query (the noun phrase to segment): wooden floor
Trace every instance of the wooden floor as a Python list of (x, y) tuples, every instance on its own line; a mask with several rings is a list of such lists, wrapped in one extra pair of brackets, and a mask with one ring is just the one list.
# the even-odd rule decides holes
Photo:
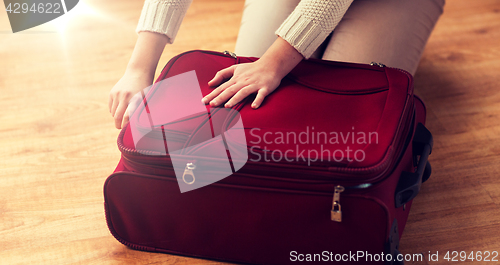
[[(128, 249), (113, 238), (108, 231), (104, 218), (102, 185), (117, 164), (120, 154), (115, 143), (118, 133), (107, 110), (108, 92), (123, 73), (136, 39), (135, 28), (143, 1), (110, 1), (88, 0), (80, 3), (66, 22), (66, 28), (60, 29), (52, 23), (14, 34), (10, 33), (10, 27), (5, 11), (0, 12), (0, 264), (220, 264), (216, 262), (170, 255), (147, 253)], [(415, 201), (402, 239), (401, 250), (404, 254), (427, 253), (439, 253), (439, 262), (411, 262), (407, 264), (443, 264), (446, 251), (500, 251), (500, 0), (448, 0), (445, 11), (428, 44), (415, 78), (416, 91), (427, 103), (429, 129), (434, 133), (435, 144), (431, 158), (433, 174)], [(165, 64), (173, 55), (190, 49), (233, 50), (243, 6), (242, 0), (195, 1), (189, 10), (175, 44), (167, 47), (159, 65)]]

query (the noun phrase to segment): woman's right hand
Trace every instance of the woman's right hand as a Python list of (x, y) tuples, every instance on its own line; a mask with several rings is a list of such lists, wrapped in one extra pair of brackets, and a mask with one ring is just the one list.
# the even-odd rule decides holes
[(131, 57), (124, 75), (115, 85), (110, 92), (109, 97), (109, 110), (115, 121), (115, 127), (121, 130), (128, 121), (130, 113), (137, 104), (129, 104), (129, 102), (142, 99), (140, 91), (151, 86), (154, 77), (157, 64), (166, 44), (170, 42), (169, 38), (165, 35), (157, 33), (144, 31), (139, 33), (138, 38)]
[(109, 94), (109, 110), (114, 120), (116, 129), (119, 129), (123, 128), (127, 122), (135, 104), (129, 104), (134, 96), (141, 100), (140, 91), (148, 87), (152, 84), (152, 77), (148, 74), (137, 71), (127, 71), (111, 90)]

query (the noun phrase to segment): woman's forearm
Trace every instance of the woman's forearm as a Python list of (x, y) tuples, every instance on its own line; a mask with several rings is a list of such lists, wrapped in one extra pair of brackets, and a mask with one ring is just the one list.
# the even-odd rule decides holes
[(258, 61), (259, 62), (268, 66), (268, 69), (271, 69), (277, 77), (281, 79), (285, 77), (304, 57), (292, 46), (286, 41), (279, 36), (274, 43), (270, 46), (264, 54)]
[(157, 65), (165, 46), (168, 42), (168, 37), (162, 34), (144, 31), (139, 33), (137, 41), (130, 60), (127, 67), (126, 72), (132, 73), (131, 72), (139, 74), (145, 75), (151, 78), (151, 82), (153, 80)]

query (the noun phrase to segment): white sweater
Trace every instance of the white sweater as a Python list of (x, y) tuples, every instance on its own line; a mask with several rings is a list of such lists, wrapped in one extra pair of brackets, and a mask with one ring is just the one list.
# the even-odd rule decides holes
[[(302, 0), (295, 9), (283, 23), (276, 32), (276, 34), (286, 40), (306, 58), (309, 58), (312, 54), (334, 29), (342, 18), (353, 0)], [(136, 31), (149, 31), (164, 34), (169, 38), (171, 44), (175, 38), (181, 23), (192, 0), (145, 0), (144, 4)]]

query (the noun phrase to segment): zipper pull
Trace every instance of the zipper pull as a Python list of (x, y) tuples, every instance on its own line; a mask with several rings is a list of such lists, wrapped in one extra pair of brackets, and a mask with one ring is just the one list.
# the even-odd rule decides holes
[(230, 55), (232, 58), (237, 59), (237, 55), (233, 52), (230, 52), (226, 50), (226, 51), (223, 52), (223, 54)]
[[(193, 171), (196, 167), (194, 163), (187, 163), (183, 174), (182, 178), (185, 183), (189, 185), (193, 184), (195, 181), (195, 177)], [(186, 176), (191, 176), (189, 177), (193, 179), (189, 181), (187, 179), (186, 181)]]
[(387, 65), (381, 64), (383, 63), (371, 62), (370, 65), (373, 66), (385, 67)]
[(334, 221), (338, 222), (342, 222), (342, 215), (341, 206), (339, 202), (340, 200), (340, 193), (341, 193), (346, 189), (342, 186), (338, 185), (335, 187), (335, 191), (333, 197), (333, 203), (331, 213), (331, 220)]

